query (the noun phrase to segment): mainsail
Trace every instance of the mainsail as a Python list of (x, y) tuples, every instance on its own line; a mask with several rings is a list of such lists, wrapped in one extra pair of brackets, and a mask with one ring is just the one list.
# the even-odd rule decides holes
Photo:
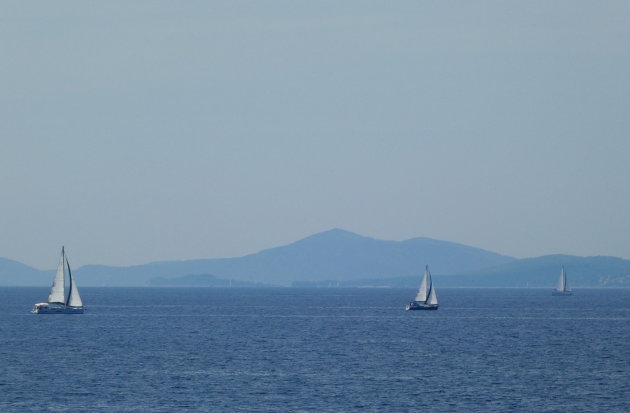
[(425, 270), (424, 275), (419, 290), (415, 299), (415, 301), (421, 302), (425, 302), (427, 299), (427, 284), (429, 276), (428, 273), (429, 275), (428, 264), (425, 268)]
[(566, 274), (563, 266), (562, 266), (560, 275), (558, 283), (556, 290), (559, 292), (563, 292), (567, 290), (566, 279)]
[(65, 257), (64, 248), (62, 247), (61, 255), (57, 269), (56, 275), (54, 279), (51, 291), (48, 297), (48, 303), (64, 303), (64, 275), (64, 271)]

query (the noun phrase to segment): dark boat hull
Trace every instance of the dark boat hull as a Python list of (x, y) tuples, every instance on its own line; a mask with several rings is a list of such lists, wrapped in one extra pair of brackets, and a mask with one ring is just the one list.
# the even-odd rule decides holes
[(406, 306), (406, 310), (410, 311), (415, 310), (437, 310), (438, 308), (438, 304), (427, 304), (415, 302), (413, 302)]
[(36, 305), (31, 312), (35, 314), (84, 314), (84, 307), (71, 307), (63, 305), (53, 304), (45, 304), (41, 303)]
[(552, 295), (555, 296), (570, 296), (572, 295), (572, 291), (552, 291)]

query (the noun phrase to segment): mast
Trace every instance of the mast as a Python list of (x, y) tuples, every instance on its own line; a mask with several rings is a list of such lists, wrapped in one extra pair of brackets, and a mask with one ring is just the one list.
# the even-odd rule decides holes
[(47, 302), (51, 303), (64, 303), (65, 277), (64, 265), (65, 259), (65, 253), (63, 245), (59, 262), (56, 273)]

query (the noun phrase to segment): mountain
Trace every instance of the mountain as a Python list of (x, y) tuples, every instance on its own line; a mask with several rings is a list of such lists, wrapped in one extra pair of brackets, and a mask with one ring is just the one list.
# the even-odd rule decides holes
[(0, 285), (7, 286), (34, 286), (51, 285), (54, 274), (53, 270), (44, 271), (36, 269), (15, 261), (4, 258), (0, 258)]
[[(311, 282), (331, 279), (340, 281), (407, 276), (417, 274), (427, 262), (441, 274), (457, 274), (510, 263), (513, 258), (465, 245), (427, 238), (414, 238), (404, 241), (379, 240), (339, 229), (331, 230), (316, 234), (287, 245), (269, 249), (241, 257), (231, 258), (159, 262), (127, 267), (114, 267), (98, 265), (87, 265), (74, 271), (80, 286), (140, 286), (149, 284), (150, 280), (158, 277), (173, 278), (193, 274), (212, 274), (220, 278), (251, 282), (289, 285), (293, 282)], [(30, 275), (21, 275), (22, 285), (33, 285), (33, 280), (25, 281)], [(9, 285), (9, 278), (1, 277), (0, 285)], [(37, 285), (49, 285), (52, 279), (52, 274), (49, 279)], [(16, 277), (16, 273), (8, 276)]]

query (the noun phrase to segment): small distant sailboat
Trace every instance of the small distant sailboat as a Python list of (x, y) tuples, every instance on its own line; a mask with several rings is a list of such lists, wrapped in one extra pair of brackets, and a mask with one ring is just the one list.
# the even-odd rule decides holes
[[(68, 261), (63, 246), (57, 270), (50, 293), (48, 297), (48, 302), (35, 304), (31, 312), (37, 314), (84, 314), (84, 308), (76, 283), (73, 279)], [(65, 269), (67, 265), (69, 280), (69, 292), (66, 300), (65, 295)]]
[(552, 293), (552, 295), (557, 296), (568, 296), (572, 295), (572, 290), (568, 287), (566, 273), (564, 267), (565, 266), (562, 266), (560, 275), (557, 287), (556, 288)]
[(438, 310), (438, 301), (435, 288), (433, 284), (431, 275), (427, 264), (419, 290), (414, 301), (410, 302), (410, 304), (406, 306), (406, 310)]

